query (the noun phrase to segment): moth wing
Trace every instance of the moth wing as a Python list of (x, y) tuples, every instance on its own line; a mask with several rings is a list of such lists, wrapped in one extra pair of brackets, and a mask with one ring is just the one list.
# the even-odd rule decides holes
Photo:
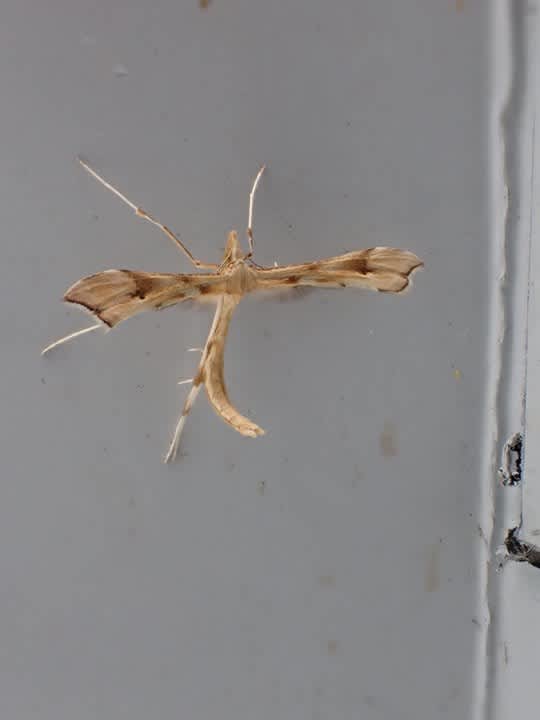
[(216, 275), (199, 275), (164, 273), (150, 273), (139, 271), (110, 269), (81, 279), (68, 289), (63, 297), (65, 301), (83, 306), (110, 327), (140, 312), (150, 309), (157, 310), (187, 300), (196, 300), (217, 298), (225, 290), (223, 278)]
[(227, 423), (241, 434), (248, 437), (254, 437), (264, 434), (264, 430), (240, 413), (232, 404), (229, 399), (224, 378), (224, 357), (226, 340), (231, 318), (239, 299), (229, 295), (224, 295), (221, 300), (221, 306), (214, 325), (207, 342), (207, 354), (203, 359), (203, 366), (199, 375), (194, 382), (200, 381), (205, 383), (206, 390), (209, 401), (216, 413)]
[(258, 288), (265, 288), (310, 286), (315, 287), (366, 287), (377, 291), (398, 293), (403, 291), (409, 286), (412, 273), (423, 265), (423, 261), (410, 251), (385, 247), (376, 247), (359, 251), (355, 251), (310, 263), (261, 269), (257, 271)]

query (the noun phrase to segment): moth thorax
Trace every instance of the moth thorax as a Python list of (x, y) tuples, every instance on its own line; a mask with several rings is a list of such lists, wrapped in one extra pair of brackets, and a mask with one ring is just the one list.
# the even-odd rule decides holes
[(242, 262), (238, 262), (237, 266), (230, 270), (230, 274), (227, 279), (227, 292), (228, 292), (234, 295), (243, 295), (254, 290), (257, 284), (257, 280), (254, 271), (246, 264)]

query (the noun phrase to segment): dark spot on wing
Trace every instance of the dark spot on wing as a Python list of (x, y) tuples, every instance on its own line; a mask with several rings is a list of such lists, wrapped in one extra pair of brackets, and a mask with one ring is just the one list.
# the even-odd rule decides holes
[(284, 281), (288, 284), (293, 285), (297, 284), (301, 276), (297, 275), (289, 275)]
[(133, 280), (135, 287), (133, 291), (133, 297), (137, 297), (143, 299), (151, 292), (155, 289), (155, 283), (153, 279), (144, 275), (132, 272), (133, 271), (125, 271), (130, 277)]
[(352, 258), (344, 262), (343, 261), (342, 270), (348, 271), (357, 272), (364, 275), (368, 273), (371, 268), (368, 259), (365, 257), (359, 257), (355, 258)]
[(199, 290), (201, 295), (207, 294), (211, 292), (211, 288), (209, 284), (204, 284), (204, 283), (200, 285), (199, 286)]

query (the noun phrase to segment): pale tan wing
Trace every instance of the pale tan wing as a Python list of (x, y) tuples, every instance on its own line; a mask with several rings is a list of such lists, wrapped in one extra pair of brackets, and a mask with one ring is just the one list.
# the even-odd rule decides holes
[(205, 385), (210, 403), (217, 414), (227, 423), (244, 436), (253, 437), (264, 434), (263, 430), (247, 418), (241, 415), (232, 405), (228, 397), (224, 380), (224, 357), (226, 338), (231, 318), (235, 308), (242, 296), (224, 293), (218, 299), (212, 325), (202, 352), (201, 358), (197, 372), (192, 380), (192, 386), (186, 398), (182, 411), (175, 428), (174, 434), (165, 458), (165, 462), (169, 462), (175, 459), (179, 446), (180, 438), (188, 416), (203, 385)]
[(221, 301), (222, 305), (206, 345), (206, 355), (203, 359), (199, 373), (193, 381), (194, 386), (201, 382), (204, 382), (209, 400), (216, 413), (227, 423), (244, 436), (255, 437), (264, 434), (264, 430), (237, 411), (229, 400), (224, 379), (224, 356), (226, 339), (231, 317), (241, 297), (224, 294)]
[(300, 265), (279, 266), (274, 268), (256, 269), (257, 289), (268, 289), (282, 287), (310, 286), (315, 287), (364, 287), (379, 291), (399, 293), (406, 289), (410, 282), (411, 273), (423, 265), (423, 261), (410, 251), (385, 247), (374, 247)]
[(102, 321), (110, 327), (140, 312), (150, 309), (160, 309), (190, 299), (217, 300), (220, 294), (224, 292), (225, 284), (221, 276), (209, 274), (180, 274), (150, 273), (139, 271), (110, 269), (81, 279), (67, 290), (64, 296), (65, 301), (81, 305), (90, 311)]

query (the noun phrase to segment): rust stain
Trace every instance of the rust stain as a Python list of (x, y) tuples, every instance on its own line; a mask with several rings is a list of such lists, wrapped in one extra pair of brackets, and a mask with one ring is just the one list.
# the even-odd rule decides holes
[(333, 640), (329, 640), (327, 643), (327, 651), (328, 655), (333, 656), (337, 654), (338, 649), (338, 645), (337, 641)]
[(331, 574), (326, 574), (328, 575), (321, 575), (319, 578), (319, 585), (322, 587), (334, 587), (336, 582), (336, 580), (335, 575)]
[(428, 547), (428, 554), (424, 578), (424, 587), (425, 591), (431, 593), (439, 590), (441, 581), (440, 576), (441, 543), (440, 541)]
[(395, 424), (390, 421), (385, 421), (382, 432), (379, 437), (379, 443), (382, 456), (388, 458), (398, 456), (397, 437), (397, 432)]

